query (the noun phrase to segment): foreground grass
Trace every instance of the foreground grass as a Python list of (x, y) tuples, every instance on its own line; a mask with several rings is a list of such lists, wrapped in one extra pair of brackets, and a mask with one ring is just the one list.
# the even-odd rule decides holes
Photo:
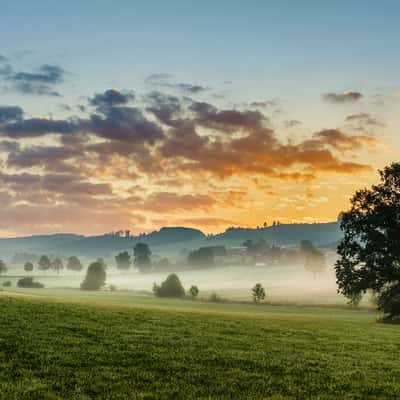
[(199, 305), (179, 309), (178, 301), (171, 301), (170, 309), (160, 310), (153, 304), (126, 307), (118, 304), (102, 305), (68, 303), (37, 298), (16, 298), (2, 295), (0, 301), (0, 399), (270, 399), (398, 399), (400, 391), (400, 327), (375, 323), (376, 314), (371, 312), (318, 309), (303, 309), (299, 307), (261, 307), (241, 305), (208, 305), (208, 313)]

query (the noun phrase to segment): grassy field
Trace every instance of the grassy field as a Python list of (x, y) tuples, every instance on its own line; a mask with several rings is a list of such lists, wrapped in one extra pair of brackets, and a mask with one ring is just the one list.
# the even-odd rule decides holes
[(145, 297), (114, 296), (114, 302), (104, 298), (114, 293), (89, 294), (84, 297), (68, 297), (66, 292), (43, 297), (31, 291), (20, 291), (12, 293), (1, 292), (0, 301), (0, 399), (282, 399), (398, 399), (400, 391), (400, 326), (376, 323), (378, 314), (372, 311), (346, 310), (335, 308), (260, 306), (248, 304), (215, 304), (175, 300), (162, 300)]

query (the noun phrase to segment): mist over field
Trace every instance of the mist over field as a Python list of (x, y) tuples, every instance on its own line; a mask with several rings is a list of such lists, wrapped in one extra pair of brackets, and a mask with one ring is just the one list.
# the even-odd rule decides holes
[[(199, 297), (206, 299), (213, 292), (228, 300), (245, 301), (251, 301), (251, 289), (255, 283), (261, 283), (266, 291), (266, 301), (271, 303), (325, 305), (346, 304), (348, 300), (338, 294), (333, 264), (334, 260), (331, 255), (326, 271), (314, 277), (310, 272), (305, 270), (302, 262), (295, 264), (256, 265), (230, 266), (223, 265), (205, 269), (176, 270), (176, 272), (186, 290), (192, 285), (198, 286), (200, 291)], [(113, 286), (119, 291), (131, 291), (143, 295), (152, 295), (152, 284), (164, 281), (170, 273), (175, 272), (173, 268), (167, 272), (153, 272), (142, 274), (135, 270), (123, 271), (117, 269), (110, 260), (107, 272), (106, 288)], [(53, 271), (35, 271), (28, 274), (44, 284), (46, 288), (79, 289), (86, 272), (86, 267), (80, 272), (62, 270), (58, 275)], [(7, 276), (2, 276), (2, 280), (8, 280), (9, 275), (14, 284), (17, 279), (13, 279), (14, 275), (22, 276), (29, 275), (20, 268), (11, 268)]]

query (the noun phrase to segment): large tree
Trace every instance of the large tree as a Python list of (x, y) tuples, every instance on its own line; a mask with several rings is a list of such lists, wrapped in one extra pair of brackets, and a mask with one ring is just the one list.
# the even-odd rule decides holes
[(400, 163), (393, 163), (380, 172), (380, 183), (369, 188), (357, 191), (351, 201), (351, 209), (341, 215), (341, 228), (344, 232), (344, 236), (338, 247), (339, 258), (335, 267), (339, 291), (350, 299), (353, 303), (357, 303), (365, 292), (370, 290), (376, 295), (378, 306), (386, 315), (386, 319), (395, 319), (400, 317)]
[(126, 270), (130, 268), (131, 264), (131, 257), (127, 250), (123, 252), (119, 253), (115, 258), (118, 270), (119, 269), (124, 269)]
[(0, 260), (0, 274), (7, 272), (7, 267), (4, 261), (2, 260)]
[(67, 264), (66, 268), (73, 271), (81, 271), (83, 267), (83, 266), (80, 260), (75, 256), (70, 256), (67, 260)]
[(39, 260), (38, 265), (40, 270), (48, 270), (51, 266), (51, 262), (48, 256), (46, 255), (42, 255)]
[(149, 272), (151, 268), (151, 262), (150, 257), (152, 253), (151, 252), (149, 246), (145, 243), (137, 243), (134, 248), (134, 263), (139, 270), (139, 271), (143, 273), (145, 272)]
[(59, 258), (55, 258), (51, 263), (51, 268), (53, 269), (59, 274), (60, 272), (64, 267), (62, 260)]
[(34, 267), (33, 263), (31, 262), (26, 262), (24, 266), (24, 270), (27, 272), (29, 272), (33, 271)]
[(99, 260), (89, 265), (85, 278), (81, 285), (81, 290), (97, 290), (104, 286), (106, 279), (106, 269), (104, 264)]

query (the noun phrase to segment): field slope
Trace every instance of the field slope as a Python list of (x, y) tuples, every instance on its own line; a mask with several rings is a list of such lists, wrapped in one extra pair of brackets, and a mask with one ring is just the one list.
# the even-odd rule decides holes
[(398, 399), (400, 391), (400, 326), (377, 324), (374, 312), (291, 307), (272, 307), (240, 306), (240, 312), (224, 312), (223, 305), (210, 305), (210, 311), (145, 308), (136, 306), (81, 304), (26, 297), (10, 297), (2, 295), (0, 301), (0, 399), (243, 399)]

